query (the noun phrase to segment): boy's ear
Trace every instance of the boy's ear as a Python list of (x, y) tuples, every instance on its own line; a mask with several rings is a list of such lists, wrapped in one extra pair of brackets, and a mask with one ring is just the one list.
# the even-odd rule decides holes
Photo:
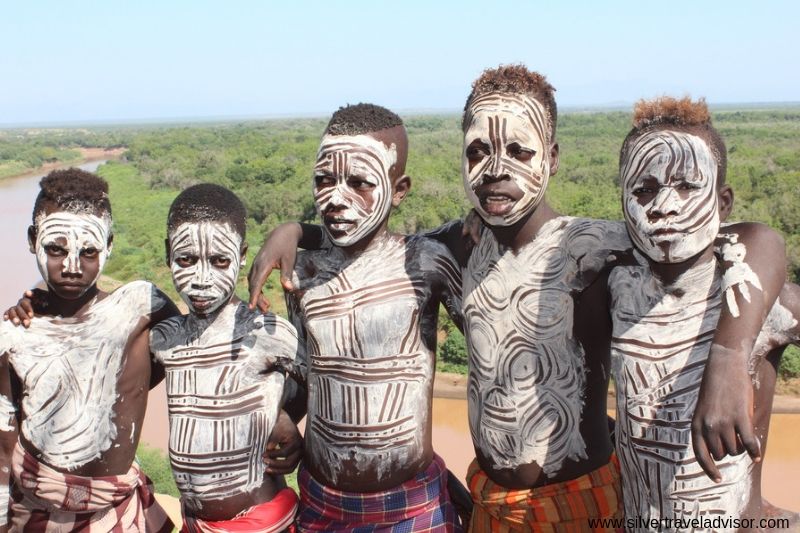
[(246, 264), (246, 256), (248, 249), (248, 244), (246, 241), (242, 243), (240, 251), (240, 266), (245, 266)]
[(30, 225), (27, 230), (27, 235), (29, 247), (30, 252), (36, 254), (35, 246), (37, 233), (37, 229), (35, 225)]
[(113, 246), (114, 235), (110, 231), (107, 241), (107, 251), (109, 254), (112, 250)]
[(399, 206), (402, 201), (408, 193), (411, 187), (411, 179), (408, 175), (403, 175), (394, 183), (392, 201), (392, 206), (395, 207)]
[(170, 260), (170, 245), (169, 238), (164, 239), (165, 249), (165, 259), (167, 267), (171, 267)]
[(720, 221), (724, 222), (730, 214), (732, 212), (734, 200), (734, 193), (732, 189), (729, 185), (724, 185), (717, 191), (718, 199), (718, 206), (720, 218)]
[(559, 145), (557, 142), (553, 142), (550, 146), (549, 160), (550, 164), (550, 174), (551, 176), (557, 173), (559, 166), (560, 159), (559, 158)]

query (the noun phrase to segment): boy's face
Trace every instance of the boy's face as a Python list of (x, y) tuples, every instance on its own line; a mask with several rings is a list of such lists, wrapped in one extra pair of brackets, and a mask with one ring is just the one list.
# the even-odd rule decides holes
[(388, 145), (370, 135), (333, 135), (327, 134), (323, 137), (317, 157), (314, 173), (313, 193), (316, 206), (331, 241), (338, 246), (346, 247), (355, 244), (375, 231), (388, 217), (392, 206), (393, 190), (393, 178), (390, 171), (398, 159), (397, 148), (394, 143)]
[(551, 150), (548, 140), (548, 122), (546, 110), (537, 100), (524, 95), (490, 93), (476, 98), (467, 110), (467, 128), (464, 135), (464, 150), (462, 160), (462, 173), (466, 194), (487, 225), (504, 226), (512, 225), (534, 210), (543, 198), (549, 179)]
[(630, 148), (623, 162), (621, 173), (624, 217), (631, 237), (638, 249), (654, 261), (662, 263), (679, 263), (692, 258), (712, 245), (719, 231), (720, 221), (717, 193), (717, 162), (706, 142), (698, 136), (678, 131), (656, 130), (642, 135)]
[(47, 208), (36, 218), (36, 223), (29, 235), (31, 250), (36, 256), (38, 267), (43, 278), (54, 293), (65, 299), (75, 299), (81, 296), (95, 284), (110, 253), (111, 220), (107, 214), (99, 215), (87, 213), (75, 213)]
[(169, 261), (175, 287), (192, 313), (202, 316), (212, 313), (228, 302), (233, 295), (240, 268), (245, 263), (242, 251), (242, 239), (238, 232), (226, 223), (202, 221), (204, 222), (186, 222), (177, 227), (169, 236)]

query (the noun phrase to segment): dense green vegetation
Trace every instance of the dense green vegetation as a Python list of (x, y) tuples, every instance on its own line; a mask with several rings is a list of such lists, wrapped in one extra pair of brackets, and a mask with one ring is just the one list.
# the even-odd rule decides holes
[[(115, 249), (105, 273), (120, 280), (148, 278), (175, 296), (164, 258), (165, 219), (169, 204), (180, 188), (202, 181), (218, 183), (232, 188), (245, 202), (251, 217), (248, 226), (251, 259), (267, 231), (280, 222), (291, 220), (315, 221), (311, 192), (311, 170), (325, 121), (318, 118), (245, 123), (125, 128), (117, 130), (90, 130), (0, 133), (0, 162), (22, 158), (11, 147), (35, 147), (104, 146), (126, 145), (128, 149), (123, 162), (106, 165), (100, 172), (110, 182), (116, 234)], [(714, 121), (726, 140), (729, 151), (728, 180), (737, 195), (732, 219), (765, 222), (786, 237), (790, 279), (800, 281), (800, 146), (800, 107), (787, 108), (739, 111), (727, 110), (714, 113)], [(630, 126), (630, 114), (621, 112), (560, 114), (558, 132), (561, 153), (560, 169), (549, 185), (548, 200), (562, 213), (600, 218), (621, 219), (617, 172), (619, 147)], [(392, 216), (390, 227), (406, 232), (430, 229), (467, 211), (460, 176), (461, 134), (458, 115), (446, 116), (414, 116), (406, 118), (411, 147), (407, 172), (413, 179), (412, 193)], [(463, 340), (450, 333), (440, 368), (459, 371)], [(785, 357), (783, 375), (800, 373), (800, 350), (790, 349)], [(285, 310), (274, 275), (267, 289), (277, 312)], [(238, 290), (239, 296), (247, 296), (243, 280)]]

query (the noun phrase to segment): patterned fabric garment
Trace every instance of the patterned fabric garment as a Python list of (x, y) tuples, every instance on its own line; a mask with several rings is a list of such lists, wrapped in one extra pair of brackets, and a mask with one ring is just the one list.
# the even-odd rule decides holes
[(360, 533), (382, 532), (386, 533), (435, 532), (441, 533), (462, 532), (461, 527), (447, 490), (447, 472), (443, 460), (437, 454), (427, 469), (394, 489), (382, 492), (366, 493), (344, 492), (322, 486), (302, 466), (298, 476), (301, 499), (297, 522), (298, 531), (328, 531)]
[(474, 459), (468, 470), (467, 481), (474, 503), (472, 518), (469, 531), (473, 533), (501, 533), (523, 531), (531, 531), (539, 533), (571, 533), (595, 531), (616, 531), (612, 529), (589, 528), (589, 518), (622, 518), (623, 510), (619, 463), (616, 456), (612, 454), (610, 463), (573, 480), (543, 486), (531, 489), (508, 489), (492, 482)]
[(284, 531), (295, 532), (293, 524), (297, 509), (297, 495), (292, 489), (286, 488), (279, 492), (272, 500), (249, 508), (230, 520), (218, 521), (207, 521), (184, 514), (181, 533), (224, 533), (228, 532), (245, 533), (278, 533)]
[(95, 533), (126, 532), (169, 533), (174, 525), (154, 498), (152, 483), (135, 464), (126, 475), (90, 478), (61, 473), (39, 462), (18, 443), (15, 448), (12, 460), (13, 479), (9, 521), (11, 531), (59, 533), (76, 532)]

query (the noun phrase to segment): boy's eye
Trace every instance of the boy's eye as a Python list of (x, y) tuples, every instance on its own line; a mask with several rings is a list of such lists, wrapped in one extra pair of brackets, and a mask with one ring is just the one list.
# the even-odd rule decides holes
[(99, 250), (93, 247), (88, 248), (84, 249), (81, 252), (81, 256), (86, 258), (88, 259), (92, 259), (96, 258), (99, 254)]
[(488, 147), (482, 144), (472, 144), (467, 147), (466, 152), (466, 157), (469, 159), (481, 159), (489, 155), (489, 151)]
[(638, 187), (634, 189), (633, 189), (632, 193), (636, 196), (641, 196), (645, 195), (654, 194), (654, 189), (650, 187), (642, 186), (643, 187)]
[(523, 147), (517, 143), (511, 143), (507, 148), (508, 155), (511, 157), (524, 162), (531, 160), (536, 153), (536, 151), (528, 148)]
[(356, 177), (350, 177), (347, 181), (348, 186), (357, 190), (362, 191), (366, 191), (371, 190), (376, 186), (369, 182), (364, 179)]
[(53, 244), (48, 245), (44, 246), (45, 252), (50, 256), (58, 257), (62, 257), (67, 255), (67, 250), (60, 246)]
[(199, 259), (195, 256), (179, 256), (175, 258), (175, 263), (184, 268), (192, 266), (196, 264)]
[(694, 184), (689, 182), (684, 181), (680, 183), (675, 187), (675, 188), (680, 191), (689, 191), (699, 189), (700, 187)]
[(214, 256), (210, 258), (210, 262), (213, 267), (220, 269), (226, 269), (230, 266), (231, 262), (232, 262), (230, 258), (223, 256)]
[(334, 177), (330, 175), (316, 175), (314, 178), (316, 187), (319, 188), (329, 187), (335, 185), (336, 181)]

